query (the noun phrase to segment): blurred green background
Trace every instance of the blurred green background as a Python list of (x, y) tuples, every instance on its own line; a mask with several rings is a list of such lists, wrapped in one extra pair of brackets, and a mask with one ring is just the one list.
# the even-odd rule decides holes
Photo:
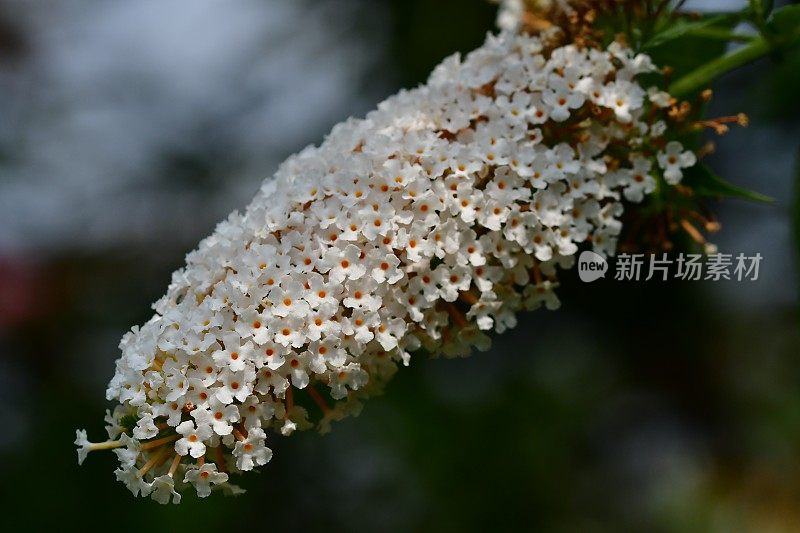
[[(800, 126), (800, 53), (761, 61), (718, 82), (709, 116), (748, 112), (752, 125), (719, 139), (709, 163), (729, 181), (776, 197), (774, 206), (732, 200), (714, 206), (724, 227), (714, 240), (724, 252), (764, 255), (758, 282), (580, 283), (572, 271), (563, 276), (561, 311), (522, 314), (518, 328), (496, 338), (491, 352), (457, 360), (415, 360), (395, 377), (384, 396), (371, 400), (360, 417), (343, 421), (324, 437), (312, 432), (270, 439), (276, 456), (266, 468), (237, 480), (249, 491), (238, 498), (190, 496), (177, 508), (134, 498), (114, 479), (115, 457), (95, 453), (79, 469), (73, 444), (75, 428), (86, 427), (96, 440), (103, 434), (104, 386), (112, 374), (118, 340), (130, 326), (146, 321), (184, 255), (232, 209), (242, 207), (282, 159), (309, 143), (318, 143), (333, 124), (353, 114), (361, 115), (399, 88), (417, 85), (445, 55), (477, 47), (493, 24), (494, 8), (481, 0), (179, 1), (9, 1), (0, 3), (0, 363), (0, 504), (7, 528), (112, 528), (117, 531), (257, 529), (356, 531), (465, 531), (514, 529), (544, 531), (800, 531), (800, 347), (797, 260), (791, 226)], [(739, 2), (688, 2), (701, 9), (734, 8)]]

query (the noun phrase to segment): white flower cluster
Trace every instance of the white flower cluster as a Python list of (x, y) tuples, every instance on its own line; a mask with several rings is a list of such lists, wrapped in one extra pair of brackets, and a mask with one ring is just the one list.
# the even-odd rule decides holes
[(422, 348), (430, 354), (467, 355), (471, 346), (488, 347), (488, 330), (500, 332), (514, 326), (517, 310), (559, 306), (554, 292), (557, 266), (570, 267), (579, 245), (586, 242), (599, 254), (613, 254), (621, 227), (622, 199), (640, 201), (663, 177), (675, 184), (694, 156), (664, 139), (663, 107), (669, 104), (668, 94), (642, 89), (635, 76), (655, 70), (649, 59), (615, 43), (606, 50), (550, 45), (548, 38), (504, 33), (491, 37), (463, 61), (453, 55), (436, 68), (426, 85), (390, 98), (364, 119), (337, 125), (320, 147), (310, 147), (285, 162), (242, 215), (234, 213), (187, 258), (187, 267), (175, 273), (167, 293), (155, 306), (156, 316), (123, 338), (116, 372), (106, 396), (122, 404), (108, 418), (110, 442), (93, 444), (79, 433), (80, 459), (91, 449), (114, 448), (122, 464), (116, 475), (135, 493), (150, 494), (159, 501), (178, 500), (175, 483), (191, 483), (203, 497), (213, 484), (233, 490), (226, 473), (246, 471), (270, 461), (266, 429), (287, 435), (317, 419), (323, 431), (331, 421), (358, 410), (362, 398), (378, 390), (412, 351)]

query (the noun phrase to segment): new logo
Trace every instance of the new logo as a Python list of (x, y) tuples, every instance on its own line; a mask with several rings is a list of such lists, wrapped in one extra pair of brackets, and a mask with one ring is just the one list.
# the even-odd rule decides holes
[(578, 260), (578, 272), (580, 279), (584, 282), (592, 282), (604, 276), (608, 270), (608, 263), (604, 257), (594, 252), (586, 250), (581, 253)]

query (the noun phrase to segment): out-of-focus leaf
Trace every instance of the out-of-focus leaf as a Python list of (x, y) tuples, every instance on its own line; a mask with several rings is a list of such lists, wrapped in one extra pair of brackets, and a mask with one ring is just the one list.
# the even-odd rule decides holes
[(747, 17), (748, 10), (739, 12), (708, 16), (702, 18), (698, 20), (690, 21), (686, 19), (679, 19), (666, 29), (658, 33), (642, 46), (643, 50), (648, 52), (658, 47), (675, 40), (698, 31), (713, 28), (719, 29), (724, 28), (730, 29)]
[[(688, 33), (679, 38), (659, 46), (655, 50), (666, 48), (663, 57), (659, 57), (654, 50), (651, 54), (657, 64), (672, 65), (676, 72), (676, 76), (669, 88), (670, 93), (679, 98), (686, 97), (707, 86), (719, 76), (765, 56), (784, 57), (794, 45), (800, 44), (800, 5), (792, 5), (776, 10), (767, 22), (757, 21), (762, 35), (751, 40), (744, 45), (725, 54), (725, 41), (719, 43), (696, 41), (701, 36)], [(695, 38), (694, 48), (681, 47), (678, 43)]]
[(795, 257), (798, 264), (798, 281), (800, 281), (800, 150), (798, 150), (798, 156), (796, 160), (796, 165), (794, 179), (794, 196), (792, 209), (793, 225), (793, 236), (795, 252)]
[(673, 72), (673, 78), (677, 79), (703, 65), (725, 54), (726, 50), (726, 41), (714, 38), (709, 38), (691, 32), (703, 29), (732, 30), (741, 18), (741, 14), (735, 14), (708, 18), (692, 23), (683, 23), (694, 27), (680, 29), (676, 26), (673, 34), (659, 40), (659, 44), (645, 49), (656, 65), (672, 67)]
[(771, 12), (773, 7), (773, 0), (749, 0), (749, 4), (752, 11), (757, 20), (765, 21)]
[(797, 97), (800, 92), (800, 78), (797, 74), (800, 70), (800, 47), (796, 47), (782, 55), (779, 61), (775, 62), (770, 69), (765, 71), (763, 75), (763, 80), (753, 84), (753, 88), (756, 92), (754, 97), (760, 100), (763, 111), (770, 119), (782, 121), (790, 120), (794, 117), (800, 116), (800, 101)]
[(668, 90), (674, 97), (684, 98), (710, 85), (715, 79), (724, 74), (763, 57), (775, 49), (764, 37), (758, 37), (745, 45), (725, 54), (719, 55), (689, 71), (671, 83)]
[(774, 199), (765, 195), (739, 187), (728, 182), (717, 175), (704, 164), (699, 163), (683, 172), (684, 176), (683, 183), (693, 189), (695, 193), (701, 196), (720, 197), (735, 197), (763, 203), (773, 203)]
[(775, 37), (781, 40), (793, 40), (800, 36), (800, 5), (788, 5), (774, 11), (767, 22), (768, 29), (773, 33)]

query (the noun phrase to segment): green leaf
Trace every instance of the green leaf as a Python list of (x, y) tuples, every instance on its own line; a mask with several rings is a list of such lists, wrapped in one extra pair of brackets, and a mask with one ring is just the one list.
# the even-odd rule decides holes
[(794, 47), (781, 56), (774, 66), (764, 73), (764, 79), (755, 84), (753, 88), (756, 92), (753, 97), (756, 101), (760, 101), (767, 115), (765, 118), (776, 120), (792, 116), (800, 116), (800, 101), (797, 97), (800, 92), (800, 78), (797, 74), (800, 70), (800, 47)]
[(767, 22), (767, 26), (774, 35), (780, 39), (793, 40), (800, 34), (800, 5), (788, 5), (774, 11)]
[[(669, 93), (679, 98), (683, 98), (707, 86), (719, 76), (762, 57), (771, 54), (776, 57), (785, 55), (792, 47), (800, 42), (800, 5), (790, 5), (774, 11), (768, 21), (763, 26), (762, 35), (724, 55), (724, 41), (716, 43), (723, 46), (723, 52), (719, 52), (713, 47), (714, 43), (695, 43), (697, 47), (695, 51), (681, 48), (680, 53), (689, 55), (694, 61), (694, 66), (683, 71), (679, 71), (675, 81), (669, 86)], [(687, 33), (680, 39), (668, 43), (668, 48), (676, 48), (675, 44), (693, 36)], [(657, 64), (670, 64), (667, 58), (658, 58), (654, 52), (650, 53)], [(684, 68), (688, 67), (687, 57), (678, 58)], [(656, 49), (664, 48), (664, 44)]]
[(765, 21), (771, 12), (773, 7), (773, 0), (749, 0), (749, 4), (752, 11), (757, 20)]
[(684, 171), (684, 178), (682, 183), (692, 188), (697, 195), (712, 197), (731, 197), (740, 198), (763, 203), (773, 203), (774, 199), (765, 195), (739, 187), (728, 182), (717, 175), (704, 164), (699, 163), (694, 166)]
[(741, 18), (741, 14), (737, 14), (708, 17), (702, 20), (693, 22), (680, 22), (671, 30), (652, 41), (656, 45), (648, 45), (646, 51), (657, 65), (671, 67), (673, 71), (673, 79), (678, 79), (700, 67), (724, 55), (726, 51), (727, 41), (701, 34), (710, 30), (730, 32)]
[(673, 23), (666, 29), (658, 33), (642, 46), (643, 51), (650, 51), (665, 44), (690, 34), (713, 28), (716, 29), (731, 29), (738, 23), (746, 18), (749, 13), (748, 9), (739, 12), (716, 15), (706, 16), (698, 20), (691, 21), (684, 18), (679, 19)]
[(760, 58), (770, 53), (773, 49), (770, 43), (763, 37), (759, 37), (727, 54), (717, 56), (702, 64), (680, 77), (669, 86), (669, 93), (678, 98), (683, 98), (710, 85), (716, 78), (728, 72)]

